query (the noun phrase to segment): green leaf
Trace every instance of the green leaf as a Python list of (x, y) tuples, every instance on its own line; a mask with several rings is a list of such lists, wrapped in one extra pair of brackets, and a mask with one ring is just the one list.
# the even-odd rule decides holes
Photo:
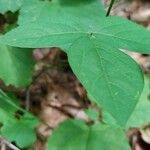
[[(62, 19), (62, 16), (63, 14), (69, 16), (73, 15), (72, 14), (78, 18), (79, 16), (80, 18), (80, 19), (88, 16), (90, 19), (91, 20), (93, 19), (93, 15), (95, 16), (99, 16), (104, 17), (105, 15), (104, 7), (101, 4), (99, 0), (77, 0), (73, 1), (67, 0), (54, 0), (51, 2), (45, 1), (47, 2), (40, 2), (36, 0), (25, 0), (23, 5), (20, 11), (19, 19), (18, 23), (19, 25), (28, 24), (32, 23), (37, 22), (39, 23), (44, 21), (44, 23), (49, 21), (55, 19), (55, 16), (53, 15), (59, 15)], [(80, 25), (80, 22), (77, 24)], [(69, 21), (68, 19), (67, 22)], [(65, 13), (64, 11), (65, 9)], [(75, 6), (77, 7), (74, 7)], [(29, 11), (26, 11), (27, 10)]]
[(31, 80), (32, 71), (34, 64), (32, 57), (32, 50), (30, 49), (23, 49), (11, 47), (10, 46), (0, 45), (0, 49), (1, 53), (0, 58), (0, 77), (5, 83), (7, 85), (11, 84), (15, 86), (23, 86), (28, 84), (32, 81)]
[(148, 77), (145, 77), (145, 84), (144, 89), (141, 96), (139, 101), (133, 113), (129, 119), (127, 123), (127, 127), (138, 127), (149, 124), (150, 122), (150, 102), (148, 98), (148, 97), (150, 93), (150, 86), (149, 88), (150, 83)]
[(18, 10), (21, 6), (23, 2), (23, 0), (0, 0), (0, 13), (4, 14), (5, 13), (8, 11), (14, 12)]
[(150, 53), (150, 44), (149, 40), (150, 36), (150, 32), (145, 30), (144, 28), (126, 20), (118, 17), (109, 17), (105, 18), (103, 9), (101, 8), (101, 4), (96, 0), (90, 3), (86, 3), (83, 5), (79, 5), (71, 6), (64, 3), (62, 5), (60, 1), (44, 2), (36, 2), (30, 5), (25, 5), (21, 10), (21, 14), (19, 18), (19, 27), (13, 30), (0, 39), (2, 40), (0, 41), (12, 46), (27, 47), (49, 47), (58, 46), (67, 50), (74, 42), (74, 41), (83, 37), (93, 37), (107, 48), (112, 48), (121, 49), (119, 48), (132, 50), (144, 53)]
[[(130, 58), (125, 54), (123, 52), (109, 49), (102, 49), (96, 41), (91, 42), (88, 38), (83, 38), (73, 43), (75, 44), (70, 47), (68, 54), (70, 64), (73, 70), (86, 88), (89, 94), (92, 95), (92, 99), (94, 100), (114, 117), (120, 125), (125, 125), (128, 119), (135, 107), (143, 87), (143, 79), (141, 71), (137, 64)], [(85, 42), (87, 44), (81, 44)]]
[[(18, 37), (19, 39), (18, 30), (21, 34), (23, 28), (23, 35), (22, 33), (23, 38), (20, 39), (20, 45), (16, 46), (23, 47), (35, 47), (49, 47), (53, 45), (58, 46), (60, 41), (62, 47), (63, 44), (68, 45), (69, 45), (73, 42), (74, 38), (72, 37), (78, 38), (82, 33), (83, 32), (83, 35), (86, 34), (86, 24), (88, 24), (93, 21), (93, 19), (97, 22), (97, 16), (95, 19), (93, 17), (93, 15), (98, 16), (105, 16), (104, 11), (102, 8), (102, 6), (98, 0), (94, 0), (90, 2), (92, 3), (85, 3), (85, 5), (78, 5), (75, 7), (62, 3), (58, 1), (46, 2), (40, 2), (34, 3), (31, 5), (26, 5), (21, 9), (21, 13), (19, 18), (19, 22), (20, 26), (17, 30), (16, 37), (12, 37), (12, 41), (17, 41), (18, 44)], [(53, 39), (53, 35), (48, 35), (51, 34), (58, 35), (58, 38), (62, 37), (61, 40), (54, 37), (56, 39)], [(27, 42), (22, 43), (24, 38), (26, 38)], [(5, 41), (2, 37), (2, 43), (7, 41)], [(52, 23), (51, 28), (48, 23)], [(96, 27), (99, 27), (98, 23)], [(40, 42), (36, 41), (40, 39)], [(51, 38), (50, 42), (48, 39)], [(44, 38), (39, 38), (42, 36)], [(24, 31), (28, 31), (29, 32), (24, 32)], [(88, 18), (86, 18), (87, 16), (88, 14)], [(65, 20), (67, 20), (67, 24), (66, 22)], [(72, 41), (70, 44), (70, 40)], [(51, 42), (52, 39), (53, 42)], [(40, 14), (39, 12), (40, 9)], [(86, 22), (83, 21), (85, 20)], [(20, 29), (21, 26), (21, 31)], [(79, 31), (79, 36), (78, 34)], [(67, 44), (66, 42), (67, 39)]]
[(55, 130), (53, 135), (50, 138), (48, 144), (47, 150), (78, 150), (76, 149), (83, 150), (95, 150), (99, 149), (106, 150), (130, 150), (127, 140), (122, 130), (118, 127), (110, 127), (106, 125), (98, 124), (91, 127), (86, 126), (86, 125), (79, 121), (66, 121), (65, 123), (61, 124), (59, 128)]
[[(140, 70), (136, 63), (125, 54), (118, 50), (122, 48), (125, 48), (145, 53), (150, 53), (150, 33), (143, 28), (138, 26), (134, 23), (132, 23), (118, 17), (111, 17), (105, 18), (100, 15), (102, 11), (98, 12), (97, 6), (101, 4), (96, 1), (90, 1), (90, 3), (84, 3), (79, 5), (79, 1), (76, 1), (77, 5), (73, 5), (57, 0), (50, 2), (38, 2), (33, 5), (27, 5), (22, 11), (19, 22), (20, 26), (3, 36), (2, 35), (0, 41), (12, 46), (27, 47), (61, 47), (66, 52), (67, 52), (72, 69), (83, 84), (87, 90), (90, 97), (100, 105), (114, 117), (120, 125), (125, 125), (128, 119), (135, 107), (143, 87), (143, 78)], [(92, 9), (94, 11), (88, 11)]]
[(4, 126), (8, 124), (11, 124), (9, 123), (14, 121), (14, 118), (16, 121), (15, 114), (19, 109), (20, 111), (24, 112), (24, 110), (22, 111), (22, 109), (17, 104), (12, 101), (15, 99), (11, 99), (7, 94), (0, 90), (0, 124), (2, 124)]
[[(10, 117), (11, 115), (7, 112), (0, 108), (0, 124), (4, 125), (7, 122), (11, 120), (12, 121), (12, 118)], [(1, 127), (1, 126), (0, 126)], [(0, 128), (1, 129), (1, 128)]]
[[(36, 134), (34, 130), (38, 123), (38, 120), (33, 116), (21, 108), (14, 102), (14, 96), (12, 100), (8, 95), (1, 91), (0, 94), (0, 122), (2, 125), (2, 127), (0, 129), (0, 135), (1, 135), (11, 142), (13, 141), (16, 142), (17, 145), (22, 148), (30, 146), (35, 142), (36, 138)], [(22, 117), (21, 114), (19, 119), (17, 119), (16, 114), (16, 113), (18, 110), (25, 114)], [(15, 100), (16, 102), (16, 97)]]
[(35, 126), (37, 126), (38, 121), (33, 116), (29, 115), (27, 116), (25, 116), (19, 120), (15, 119), (6, 123), (5, 124), (0, 131), (1, 131), (1, 135), (11, 142), (15, 141), (17, 145), (21, 148), (23, 148), (31, 146), (36, 140)]
[(85, 112), (91, 119), (95, 121), (99, 119), (99, 112), (97, 110), (90, 108), (91, 109), (86, 109)]
[(2, 109), (6, 112), (11, 115), (14, 115), (17, 110), (21, 110), (21, 111), (23, 110), (19, 107), (20, 106), (13, 101), (15, 100), (16, 102), (16, 98), (11, 99), (6, 93), (1, 90), (0, 91), (0, 108)]

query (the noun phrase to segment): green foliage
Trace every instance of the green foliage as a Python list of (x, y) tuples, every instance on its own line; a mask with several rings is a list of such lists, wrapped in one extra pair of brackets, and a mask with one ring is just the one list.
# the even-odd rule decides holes
[(134, 111), (129, 119), (127, 123), (127, 127), (139, 127), (147, 124), (150, 123), (150, 117), (149, 119), (150, 113), (150, 100), (148, 98), (150, 93), (150, 89), (149, 85), (150, 85), (149, 77), (145, 77), (145, 84), (142, 94), (136, 107)]
[[(23, 5), (20, 11), (19, 19), (18, 20), (18, 24), (21, 25), (33, 23), (37, 22), (38, 23), (48, 26), (48, 23), (52, 20), (54, 19), (55, 20), (55, 11), (57, 11), (60, 19), (64, 19), (60, 16), (60, 14), (63, 15), (65, 8), (65, 12), (64, 17), (66, 16), (67, 17), (72, 17), (72, 13), (74, 14), (74, 18), (76, 15), (76, 18), (84, 19), (87, 15), (91, 18), (90, 21), (92, 21), (93, 17), (93, 15), (96, 16), (104, 17), (105, 16), (105, 12), (102, 5), (99, 4), (101, 3), (97, 0), (84, 0), (86, 1), (80, 0), (76, 1), (64, 0), (53, 0), (52, 2), (44, 1), (44, 2), (36, 0), (25, 0)], [(69, 22), (69, 18), (67, 18), (67, 20), (65, 21)], [(78, 22), (78, 27), (80, 24), (80, 22)], [(88, 2), (91, 1), (91, 3)], [(41, 12), (38, 11), (41, 10)], [(40, 24), (39, 28), (41, 26)], [(47, 27), (50, 28), (50, 27), (51, 26)], [(75, 4), (75, 8), (74, 6)], [(27, 10), (29, 11), (26, 11)], [(90, 12), (92, 13), (89, 13)]]
[[(134, 109), (138, 99), (143, 86), (143, 79), (139, 68), (134, 61), (125, 54), (120, 51), (113, 50), (109, 49), (104, 49), (98, 46), (96, 42), (90, 43), (89, 39), (81, 39), (76, 42), (75, 46), (70, 47), (69, 55), (69, 61), (73, 70), (86, 88), (91, 98), (111, 114), (117, 121), (121, 125), (125, 125), (129, 117)], [(81, 44), (84, 42), (85, 44)], [(136, 76), (137, 78), (133, 78)], [(138, 82), (137, 81), (138, 78)]]
[[(149, 119), (150, 113), (150, 102), (148, 98), (150, 93), (149, 92), (150, 89), (149, 84), (150, 84), (149, 77), (146, 76), (144, 79), (145, 79), (145, 82), (143, 91), (139, 100), (135, 108), (128, 121), (126, 125), (126, 129), (130, 128), (131, 127), (138, 127), (146, 125), (146, 124), (150, 123), (150, 117)], [(103, 112), (103, 121), (108, 124), (115, 125), (116, 125), (116, 121), (114, 119), (108, 112), (104, 111)]]
[(130, 150), (127, 140), (122, 130), (118, 127), (109, 127), (108, 125), (98, 124), (95, 125), (90, 127), (86, 126), (86, 125), (79, 121), (67, 121), (62, 124), (61, 124), (59, 128), (54, 131), (54, 133), (50, 139), (48, 145), (47, 150), (77, 150), (75, 149), (84, 150), (95, 150), (99, 149), (106, 150)]
[[(7, 11), (16, 11), (22, 6), (19, 13), (18, 26), (5, 34), (0, 36), (0, 51), (2, 52), (0, 58), (0, 77), (6, 85), (13, 85), (17, 87), (28, 85), (31, 81), (32, 70), (34, 63), (32, 59), (32, 50), (26, 48), (36, 48), (59, 47), (67, 53), (70, 65), (73, 71), (86, 89), (91, 100), (97, 103), (102, 110), (104, 124), (95, 124), (89, 127), (79, 121), (68, 121), (64, 123), (57, 129), (49, 140), (48, 149), (56, 150), (63, 149), (67, 150), (80, 149), (95, 150), (99, 148), (106, 150), (128, 150), (129, 146), (123, 132), (123, 128), (131, 126), (138, 126), (150, 121), (148, 117), (143, 115), (149, 112), (149, 104), (146, 97), (142, 97), (138, 104), (138, 100), (143, 88), (143, 75), (138, 65), (126, 54), (121, 50), (123, 49), (150, 54), (150, 32), (132, 22), (126, 20), (118, 17), (105, 17), (105, 12), (103, 7), (99, 0), (78, 0), (74, 1), (66, 0), (54, 0), (50, 1), (28, 0), (4, 1), (0, 0), (0, 13), (4, 13)], [(34, 129), (38, 122), (35, 118), (20, 107), (15, 98), (10, 96), (2, 91), (0, 91), (0, 122), (2, 125), (0, 132), (6, 138), (11, 141), (15, 141), (19, 147), (23, 148), (31, 145), (36, 139)], [(15, 117), (18, 110), (25, 113), (17, 118)], [(96, 119), (97, 114), (89, 113), (89, 117), (92, 114), (92, 118)], [(147, 93), (148, 86), (143, 94)]]
[[(26, 5), (22, 8), (20, 17), (19, 18), (19, 27), (13, 30), (4, 36), (1, 40), (9, 45), (23, 47), (45, 47), (58, 46), (63, 48), (67, 51), (72, 44), (78, 39), (82, 37), (86, 37), (90, 39), (90, 41), (97, 41), (102, 48), (113, 48), (117, 49), (120, 48), (124, 48), (145, 53), (150, 53), (149, 46), (150, 46), (149, 39), (150, 35), (148, 31), (144, 30), (145, 29), (135, 24), (118, 17), (110, 17), (104, 18), (104, 12), (101, 7), (97, 8), (101, 4), (94, 0), (94, 1), (90, 3), (85, 3), (82, 7), (82, 5), (69, 6), (65, 3), (61, 4), (61, 1), (43, 2), (38, 2), (31, 5)], [(39, 10), (41, 10), (39, 14)]]
[(5, 13), (8, 11), (14, 12), (20, 8), (23, 2), (23, 0), (0, 0), (0, 13), (4, 14)]
[(85, 112), (92, 120), (97, 121), (95, 120), (99, 119), (99, 112), (97, 110), (91, 109), (86, 109)]
[(38, 122), (37, 121), (33, 116), (29, 115), (27, 116), (25, 116), (18, 120), (18, 119), (9, 120), (9, 122), (6, 122), (4, 126), (5, 127), (2, 127), (1, 131), (1, 135), (7, 139), (12, 142), (12, 141), (16, 142), (17, 145), (21, 148), (28, 147), (32, 145), (36, 140), (36, 134), (34, 129)]
[(11, 115), (14, 115), (17, 110), (22, 110), (19, 106), (18, 102), (17, 104), (16, 102), (16, 98), (11, 99), (6, 93), (1, 90), (0, 91), (0, 103), (1, 109), (2, 109), (6, 112)]
[[(16, 142), (17, 145), (21, 148), (27, 147), (32, 145), (35, 142), (36, 138), (36, 134), (34, 131), (34, 130), (38, 123), (38, 120), (30, 114), (21, 108), (19, 106), (17, 103), (15, 98), (11, 98), (6, 94), (4, 92), (0, 91), (0, 122), (2, 125), (0, 132), (0, 134), (11, 142)], [(24, 113), (23, 117), (21, 114)], [(20, 114), (19, 112), (23, 112)]]
[(4, 45), (0, 45), (0, 50), (2, 55), (0, 55), (0, 77), (5, 83), (7, 85), (11, 84), (15, 86), (23, 86), (29, 84), (31, 81), (32, 70), (34, 65), (34, 62), (32, 58), (32, 50), (30, 49), (22, 49), (8, 46)]
[[(150, 44), (148, 40), (150, 36), (149, 32), (140, 27), (135, 24), (120, 18), (116, 17), (105, 18), (95, 12), (99, 12), (97, 6), (99, 2), (95, 1), (79, 6), (77, 1), (75, 6), (61, 1), (53, 1), (51, 2), (37, 2), (34, 6), (35, 9), (31, 10), (31, 6), (27, 5), (24, 9), (29, 10), (29, 12), (22, 11), (19, 22), (20, 26), (5, 35), (0, 40), (5, 43), (12, 46), (27, 47), (62, 47), (68, 55), (69, 61), (72, 68), (75, 73), (87, 90), (90, 96), (95, 101), (111, 114), (117, 121), (121, 125), (125, 125), (129, 117), (134, 109), (143, 87), (143, 81), (140, 69), (137, 66), (135, 62), (128, 58), (129, 57), (117, 49), (126, 48), (137, 51), (145, 52), (149, 53), (150, 52), (149, 48)], [(99, 9), (100, 14), (104, 12)], [(41, 13), (37, 13), (37, 11), (41, 10)], [(89, 10), (92, 8), (94, 12)], [(138, 76), (135, 79), (134, 76)], [(121, 110), (124, 113), (120, 113)]]

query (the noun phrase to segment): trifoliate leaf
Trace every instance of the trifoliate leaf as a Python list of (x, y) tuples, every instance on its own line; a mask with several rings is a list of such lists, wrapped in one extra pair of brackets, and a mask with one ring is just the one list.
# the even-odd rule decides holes
[[(143, 28), (135, 24), (118, 17), (105, 17), (100, 15), (102, 11), (98, 12), (98, 5), (100, 9), (101, 4), (97, 0), (91, 1), (88, 3), (73, 2), (74, 5), (69, 4), (60, 0), (56, 0), (51, 2), (38, 2), (33, 5), (26, 5), (26, 9), (22, 9), (22, 14), (19, 21), (20, 26), (3, 36), (0, 41), (12, 46), (27, 47), (61, 47), (68, 54), (70, 65), (75, 73), (87, 90), (90, 97), (100, 105), (114, 117), (119, 124), (124, 126), (134, 109), (143, 87), (143, 78), (140, 70), (136, 63), (125, 54), (118, 50), (122, 48), (146, 53), (150, 53), (150, 41), (149, 43), (150, 33)], [(92, 9), (94, 11), (88, 11)]]

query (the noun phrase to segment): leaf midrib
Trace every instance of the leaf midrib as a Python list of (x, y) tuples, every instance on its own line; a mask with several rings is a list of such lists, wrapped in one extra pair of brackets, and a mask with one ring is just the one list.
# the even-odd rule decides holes
[(103, 76), (105, 80), (107, 88), (109, 92), (111, 97), (114, 102), (113, 105), (114, 103), (115, 107), (114, 105), (115, 109), (117, 108), (115, 104), (116, 104), (115, 101), (115, 97), (114, 99), (113, 93), (111, 89), (111, 85), (109, 83), (110, 81), (108, 75), (107, 77), (107, 73), (104, 65), (103, 66), (103, 62), (100, 54), (99, 55), (100, 50), (98, 51), (97, 47), (92, 41), (92, 43), (95, 48), (95, 52), (96, 52), (98, 57), (99, 57), (101, 69), (104, 75)]
[[(52, 33), (40, 36), (36, 36), (23, 38), (23, 40), (28, 39), (42, 38), (45, 37), (58, 36), (56, 35), (60, 36), (58, 35), (62, 36), (60, 35), (66, 35), (64, 36), (71, 34), (69, 35), (73, 34), (78, 35), (79, 33), (79, 36), (82, 36), (85, 35), (83, 36), (88, 35), (90, 38), (90, 36), (94, 36), (94, 34), (96, 38), (96, 35), (104, 37), (103, 36), (103, 35), (109, 37), (119, 39), (125, 41), (134, 43), (139, 44), (139, 43), (136, 39), (136, 41), (130, 40), (132, 39), (128, 39), (121, 37), (115, 36), (111, 34), (106, 33), (92, 32), (62, 32), (60, 33)], [(7, 40), (7, 34), (6, 37), (4, 35), (4, 41), (3, 41), (5, 44), (5, 37)], [(140, 43), (141, 45), (146, 45), (141, 43)], [(1, 39), (3, 40), (3, 36)], [(7, 45), (7, 42), (6, 43)]]

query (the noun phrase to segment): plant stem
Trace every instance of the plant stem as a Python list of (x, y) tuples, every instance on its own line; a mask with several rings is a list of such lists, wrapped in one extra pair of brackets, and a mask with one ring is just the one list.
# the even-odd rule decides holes
[(109, 16), (110, 13), (113, 5), (115, 1), (116, 0), (111, 0), (108, 10), (106, 14), (106, 16)]
[(6, 146), (6, 145), (13, 150), (20, 150), (20, 149), (16, 147), (16, 146), (9, 142), (4, 139), (3, 140), (0, 136), (1, 144), (0, 146)]

